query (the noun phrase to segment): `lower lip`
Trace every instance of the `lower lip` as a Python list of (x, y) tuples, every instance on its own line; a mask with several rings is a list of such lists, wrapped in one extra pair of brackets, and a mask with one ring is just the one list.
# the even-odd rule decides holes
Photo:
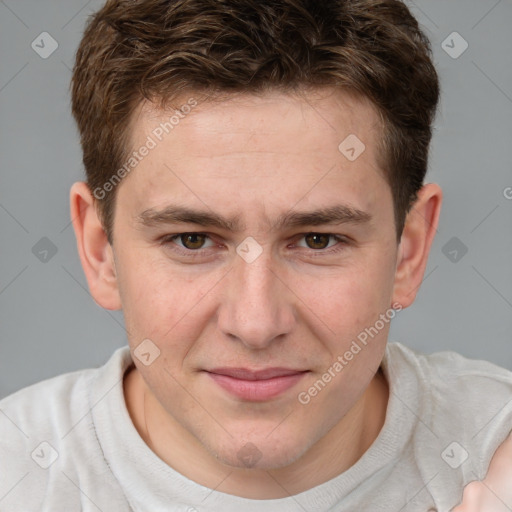
[(211, 373), (207, 372), (210, 377), (222, 388), (238, 398), (250, 401), (265, 401), (280, 395), (294, 386), (302, 379), (307, 372), (303, 372), (287, 376), (276, 377), (269, 379), (252, 381), (239, 379), (223, 375)]

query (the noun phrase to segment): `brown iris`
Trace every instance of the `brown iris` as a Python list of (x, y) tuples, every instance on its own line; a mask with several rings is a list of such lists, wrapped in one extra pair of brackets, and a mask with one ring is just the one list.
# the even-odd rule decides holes
[(188, 234), (184, 234), (180, 236), (181, 241), (187, 249), (200, 249), (204, 243), (206, 235), (199, 233), (190, 233)]
[(309, 246), (313, 249), (324, 249), (328, 246), (330, 238), (330, 234), (314, 233), (310, 233), (305, 235), (305, 239)]
[[(304, 237), (308, 245), (311, 249), (324, 249), (328, 246), (330, 238), (330, 234), (314, 233), (309, 233)], [(201, 248), (205, 241), (206, 235), (199, 233), (187, 233), (180, 236), (181, 241), (186, 248), (192, 250)]]

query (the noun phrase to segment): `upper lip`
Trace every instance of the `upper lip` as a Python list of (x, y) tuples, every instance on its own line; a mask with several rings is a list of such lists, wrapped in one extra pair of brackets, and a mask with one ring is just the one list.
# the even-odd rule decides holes
[(259, 370), (251, 370), (243, 368), (233, 368), (225, 367), (223, 368), (215, 368), (207, 371), (211, 373), (228, 376), (234, 378), (251, 381), (262, 380), (302, 373), (309, 370), (301, 370), (285, 368), (270, 368)]

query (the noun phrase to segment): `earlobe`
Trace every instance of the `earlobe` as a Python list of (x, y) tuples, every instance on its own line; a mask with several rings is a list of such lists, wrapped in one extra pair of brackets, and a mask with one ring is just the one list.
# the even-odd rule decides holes
[(118, 287), (113, 251), (96, 211), (95, 201), (88, 186), (85, 182), (75, 182), (70, 189), (70, 212), (73, 226), (75, 233), (79, 255), (84, 272), (88, 282), (90, 292), (95, 302), (103, 308), (111, 310), (121, 309), (121, 302)]
[(431, 183), (423, 186), (418, 193), (417, 199), (407, 216), (399, 247), (393, 294), (393, 302), (398, 302), (405, 308), (412, 304), (420, 287), (425, 271), (431, 246), (437, 229), (442, 201), (442, 191), (438, 184)]

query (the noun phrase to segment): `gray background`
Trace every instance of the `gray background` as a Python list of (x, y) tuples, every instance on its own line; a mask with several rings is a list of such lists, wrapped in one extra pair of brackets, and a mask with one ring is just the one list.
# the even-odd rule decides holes
[[(0, 398), (34, 382), (65, 372), (103, 364), (116, 348), (126, 344), (122, 313), (103, 310), (91, 299), (79, 260), (69, 214), (69, 188), (74, 181), (84, 179), (79, 142), (70, 112), (69, 85), (74, 56), (87, 16), (104, 1), (65, 0), (0, 0), (0, 148), (1, 170), (0, 205)], [(393, 321), (390, 339), (427, 353), (449, 349), (473, 358), (489, 360), (512, 370), (512, 187), (512, 103), (512, 1), (508, 0), (419, 0), (408, 3), (432, 41), (435, 62), (441, 77), (442, 99), (436, 123), (427, 181), (438, 182), (445, 195), (440, 227), (434, 242), (424, 280), (414, 305), (400, 313)], [(45, 60), (30, 46), (46, 31), (58, 42), (58, 48)], [(469, 43), (466, 51), (454, 59), (445, 51), (460, 53), (463, 41), (451, 35), (455, 30)], [(40, 252), (49, 246), (44, 236), (52, 242), (56, 254)], [(51, 48), (46, 38), (45, 51)]]

